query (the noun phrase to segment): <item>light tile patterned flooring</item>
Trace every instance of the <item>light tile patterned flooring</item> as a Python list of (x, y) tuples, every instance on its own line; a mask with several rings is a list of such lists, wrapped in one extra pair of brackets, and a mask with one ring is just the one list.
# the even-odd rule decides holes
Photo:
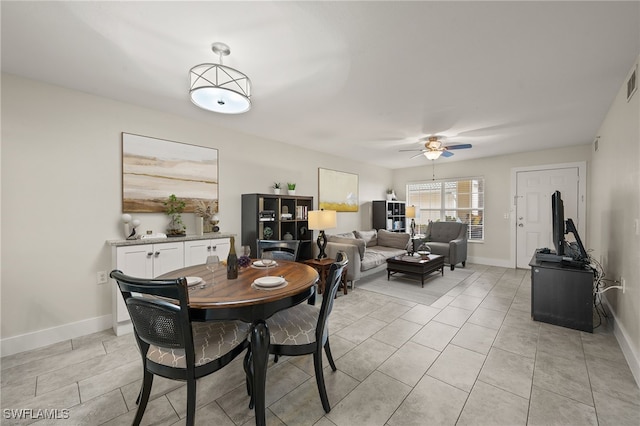
[[(359, 289), (338, 297), (330, 318), (331, 346), (339, 371), (324, 370), (332, 411), (325, 415), (317, 393), (311, 357), (283, 358), (276, 364), (270, 363), (267, 380), (267, 420), (270, 425), (633, 425), (640, 425), (640, 393), (615, 338), (604, 325), (591, 334), (531, 321), (529, 271), (473, 265), (466, 266), (474, 272), (430, 306)], [(132, 335), (117, 337), (109, 330), (1, 359), (2, 424), (27, 424), (31, 421), (7, 419), (6, 409), (69, 409), (69, 419), (56, 422), (67, 425), (130, 425), (135, 412), (135, 401), (141, 382), (140, 360)], [(226, 368), (198, 382), (196, 423), (203, 425), (254, 425), (253, 413), (248, 407), (241, 356)], [(162, 425), (184, 424), (186, 396), (185, 385), (157, 377), (143, 423)], [(386, 282), (386, 273), (369, 278)], [(38, 424), (57, 423), (47, 419)]]

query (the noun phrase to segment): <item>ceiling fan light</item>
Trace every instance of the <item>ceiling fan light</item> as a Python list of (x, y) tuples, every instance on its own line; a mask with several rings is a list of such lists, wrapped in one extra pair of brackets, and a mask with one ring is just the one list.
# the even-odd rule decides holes
[(425, 157), (430, 160), (435, 160), (439, 158), (441, 156), (442, 152), (443, 151), (428, 151), (424, 153)]

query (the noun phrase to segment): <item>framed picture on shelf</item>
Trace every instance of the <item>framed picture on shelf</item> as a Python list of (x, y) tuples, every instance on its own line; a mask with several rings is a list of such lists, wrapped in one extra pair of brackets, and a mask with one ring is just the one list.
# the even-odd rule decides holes
[(350, 173), (320, 168), (319, 169), (318, 179), (319, 187), (319, 208), (326, 210), (334, 210), (340, 212), (358, 212), (359, 208), (358, 191), (358, 175)]

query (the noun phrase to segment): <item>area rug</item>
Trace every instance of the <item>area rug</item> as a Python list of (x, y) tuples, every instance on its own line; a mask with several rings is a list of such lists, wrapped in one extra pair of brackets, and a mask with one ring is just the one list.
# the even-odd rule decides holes
[(387, 282), (387, 272), (383, 271), (361, 279), (356, 282), (356, 288), (374, 292), (426, 305), (430, 305), (466, 279), (475, 272), (471, 269), (457, 268), (452, 272), (449, 267), (445, 267), (444, 277), (439, 273), (432, 274), (425, 280), (423, 289), (419, 280), (399, 273), (394, 275)]

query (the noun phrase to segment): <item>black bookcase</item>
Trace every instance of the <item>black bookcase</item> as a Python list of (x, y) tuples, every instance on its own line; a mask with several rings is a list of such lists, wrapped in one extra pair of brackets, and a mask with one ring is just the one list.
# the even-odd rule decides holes
[(393, 232), (406, 232), (406, 218), (405, 201), (396, 201), (374, 200), (372, 203), (372, 225), (375, 230), (384, 229)]
[(313, 209), (313, 197), (301, 196), (266, 194), (242, 194), (242, 206), (241, 237), (242, 245), (249, 245), (251, 249), (251, 257), (257, 257), (257, 248), (256, 241), (260, 239), (283, 240), (291, 239), (300, 240), (298, 260), (306, 260), (313, 257), (312, 247), (313, 231), (308, 229), (308, 212)]

